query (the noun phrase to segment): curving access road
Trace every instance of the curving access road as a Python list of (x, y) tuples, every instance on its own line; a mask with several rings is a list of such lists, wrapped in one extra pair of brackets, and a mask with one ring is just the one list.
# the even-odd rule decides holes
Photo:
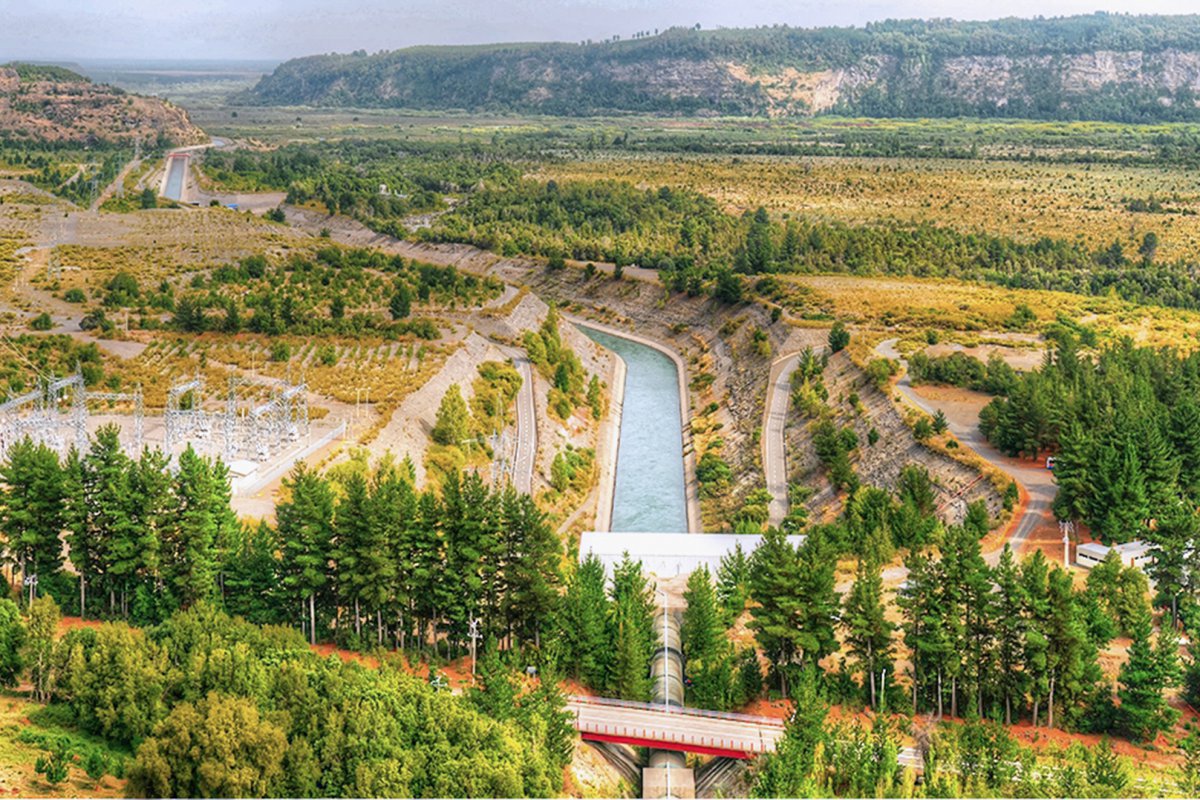
[[(1037, 462), (1029, 462), (1007, 457), (988, 442), (977, 425), (963, 425), (948, 419), (950, 432), (961, 442), (998, 469), (1008, 475), (1024, 489), (1028, 501), (1019, 510), (1019, 516), (1011, 528), (1012, 533), (1009, 539), (998, 548), (985, 554), (985, 559), (991, 564), (997, 564), (1005, 543), (1010, 545), (1016, 554), (1032, 532), (1052, 514), (1052, 505), (1057, 490), (1053, 480), (1053, 473)], [(938, 404), (927, 400), (915, 392), (908, 375), (907, 362), (896, 349), (897, 337), (880, 342), (874, 349), (877, 355), (900, 362), (903, 370), (895, 385), (904, 400), (932, 416), (939, 410)]]

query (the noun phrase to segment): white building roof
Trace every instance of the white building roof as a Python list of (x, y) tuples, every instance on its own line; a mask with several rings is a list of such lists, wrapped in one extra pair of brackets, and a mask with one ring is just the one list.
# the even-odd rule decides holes
[[(596, 555), (604, 565), (607, 573), (620, 563), (627, 552), (634, 561), (641, 561), (645, 570), (659, 577), (667, 577), (690, 573), (705, 564), (715, 573), (722, 557), (732, 552), (739, 543), (747, 556), (761, 543), (763, 536), (756, 534), (698, 533), (584, 532), (581, 538), (579, 552), (581, 561), (590, 553)], [(789, 544), (797, 548), (806, 538), (802, 535), (787, 536)]]
[(1109, 552), (1110, 548), (1100, 543), (1084, 543), (1077, 546), (1077, 555), (1086, 555), (1101, 561), (1105, 559)]

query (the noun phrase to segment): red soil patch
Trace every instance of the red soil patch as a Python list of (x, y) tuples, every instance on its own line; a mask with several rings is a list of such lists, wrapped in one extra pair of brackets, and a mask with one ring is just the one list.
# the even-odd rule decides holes
[(100, 620), (88, 619), (72, 616), (65, 616), (60, 619), (59, 628), (60, 632), (65, 632), (72, 629), (79, 628), (98, 628), (104, 623)]
[(338, 648), (331, 644), (317, 644), (309, 646), (313, 651), (324, 658), (333, 655), (346, 662), (353, 662), (371, 668), (378, 668), (380, 662), (376, 657), (349, 650)]

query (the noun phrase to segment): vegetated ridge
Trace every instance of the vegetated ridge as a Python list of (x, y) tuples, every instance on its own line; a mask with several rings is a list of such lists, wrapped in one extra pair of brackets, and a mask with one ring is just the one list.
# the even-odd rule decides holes
[(149, 147), (192, 144), (205, 140), (203, 132), (191, 123), (185, 111), (161, 99), (130, 94), (114, 86), (94, 83), (83, 76), (62, 67), (16, 63), (0, 66), (0, 139), (68, 144), (129, 143), (138, 138)]
[(876, 117), (965, 116), (1150, 121), (1200, 119), (1200, 16), (1140, 16), (1099, 14), (1064, 18), (975, 22), (905, 20), (875, 23), (859, 28), (670, 29), (659, 35), (605, 42), (508, 44), (447, 47), (415, 47), (388, 52), (315, 55), (286, 62), (235, 101), (249, 104), (302, 105), (515, 111), (568, 115), (626, 112), (713, 115), (790, 116), (835, 113)]

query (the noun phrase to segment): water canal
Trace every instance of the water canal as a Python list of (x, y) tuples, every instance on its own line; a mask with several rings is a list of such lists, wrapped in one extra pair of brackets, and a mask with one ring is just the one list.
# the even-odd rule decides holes
[(621, 358), (627, 366), (616, 469), (611, 530), (622, 532), (681, 532), (689, 530), (685, 491), (682, 426), (680, 411), (679, 377), (675, 363), (659, 350), (630, 339), (613, 335), (579, 324), (583, 333)]

